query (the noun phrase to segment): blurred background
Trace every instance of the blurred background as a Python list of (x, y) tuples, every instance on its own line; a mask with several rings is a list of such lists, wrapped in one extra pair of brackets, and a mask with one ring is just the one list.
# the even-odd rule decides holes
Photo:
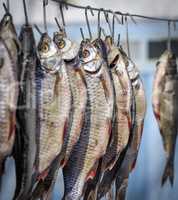
[[(127, 196), (127, 200), (177, 200), (178, 196), (178, 155), (178, 148), (176, 151), (177, 153), (175, 157), (175, 177), (174, 186), (172, 189), (167, 182), (163, 188), (160, 187), (161, 179), (165, 164), (165, 155), (163, 149), (162, 142), (156, 121), (153, 115), (151, 104), (151, 99), (153, 78), (155, 70), (155, 65), (157, 60), (166, 47), (168, 31), (168, 26), (167, 22), (163, 22), (147, 20), (143, 20), (135, 18), (136, 24), (134, 24), (132, 20), (129, 20), (129, 40), (132, 60), (136, 63), (140, 70), (147, 96), (147, 112), (146, 116), (143, 136), (137, 162), (136, 167), (129, 179), (129, 186)], [(139, 0), (135, 1), (131, 0), (81, 0), (69, 1), (69, 2), (84, 6), (88, 5), (99, 8), (113, 9), (115, 11), (128, 12), (134, 14), (138, 14), (159, 17), (178, 18), (178, 0)], [(79, 28), (82, 27), (87, 38), (88, 34), (85, 19), (84, 10), (70, 8), (66, 11), (64, 8), (64, 15), (66, 23), (66, 27), (67, 33), (70, 38), (79, 42), (81, 41), (81, 37)], [(0, 200), (11, 200), (13, 194), (15, 183), (14, 174), (14, 166), (13, 161), (10, 157), (6, 163), (6, 173), (3, 179), (3, 187), (0, 196)], [(32, 24), (38, 24), (43, 31), (42, 0), (26, 0), (27, 4), (29, 17)], [(22, 0), (10, 0), (10, 10), (18, 31), (25, 20), (23, 11)], [(47, 13), (48, 29), (51, 35), (58, 29), (54, 21), (54, 17), (58, 17), (61, 20), (58, 4), (49, 0), (49, 4), (47, 8)], [(116, 40), (119, 33), (121, 36), (121, 43), (126, 50), (126, 29), (125, 25), (120, 25), (116, 23), (115, 31), (116, 35)], [(53, 200), (60, 200), (63, 194), (63, 184), (61, 172), (60, 172), (58, 182), (55, 187), (54, 196)], [(175, 26), (171, 26), (172, 48), (175, 54), (178, 55), (178, 31)], [(95, 17), (90, 16), (90, 21), (93, 37), (95, 37), (97, 33), (97, 12), (95, 12)], [(105, 30), (105, 32), (109, 34), (109, 30), (103, 16), (102, 19), (102, 26)], [(3, 0), (0, 0), (0, 18), (2, 18), (4, 11), (2, 5)], [(37, 43), (39, 39), (39, 34), (34, 30)]]

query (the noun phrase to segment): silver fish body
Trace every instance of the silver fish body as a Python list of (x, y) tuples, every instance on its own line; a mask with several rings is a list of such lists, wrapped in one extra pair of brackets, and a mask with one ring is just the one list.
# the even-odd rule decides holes
[(38, 90), (37, 94), (38, 108), (38, 119), (39, 145), (39, 168), (39, 174), (49, 167), (52, 162), (60, 153), (62, 149), (63, 141), (65, 133), (68, 123), (69, 119), (68, 118), (70, 110), (71, 104), (71, 92), (67, 73), (65, 65), (61, 58), (58, 54), (57, 47), (50, 40), (50, 48), (49, 52), (43, 52), (42, 48), (46, 48), (45, 46), (49, 39), (48, 36), (44, 36), (44, 37), (39, 45), (39, 52), (42, 69), (39, 65), (37, 72), (37, 83)]
[(171, 52), (167, 50), (162, 55), (159, 60), (157, 64), (157, 69), (155, 75), (153, 89), (153, 95), (152, 100), (154, 113), (158, 123), (160, 131), (163, 141), (164, 149), (166, 153), (167, 163), (165, 167), (164, 173), (162, 177), (162, 184), (163, 186), (167, 179), (169, 179), (172, 186), (173, 185), (174, 179), (174, 158), (175, 154), (176, 142), (178, 127), (178, 93), (177, 89), (178, 85), (178, 75), (177, 70), (176, 59), (175, 55)]
[(13, 23), (12, 17), (10, 14), (6, 14), (3, 18), (0, 23), (0, 176), (3, 172), (3, 167), (5, 160), (7, 156), (11, 155), (14, 143), (15, 137), (16, 115), (17, 102), (18, 94), (17, 64), (17, 60), (19, 51), (18, 40), (15, 29)]
[(23, 199), (27, 199), (28, 193), (29, 193), (33, 183), (33, 177), (35, 173), (35, 162), (37, 151), (37, 146), (36, 142), (37, 138), (36, 123), (37, 125), (36, 114), (36, 86), (35, 81), (36, 77), (36, 73), (37, 57), (35, 41), (33, 33), (32, 27), (26, 25), (22, 27), (19, 39), (21, 42), (22, 50), (19, 56), (19, 67), (21, 66), (20, 84), (20, 88), (18, 101), (17, 120), (18, 124), (16, 134), (15, 150), (14, 154), (16, 166), (16, 189), (14, 199), (18, 200)]
[(134, 98), (133, 103), (135, 104), (134, 107), (134, 121), (131, 138), (125, 157), (117, 174), (116, 183), (116, 199), (124, 199), (126, 194), (128, 184), (128, 180), (130, 172), (134, 169), (136, 162), (140, 145), (142, 136), (144, 120), (145, 116), (146, 108), (146, 100), (144, 88), (138, 71), (136, 67), (131, 60), (130, 60), (125, 57), (126, 58), (126, 62), (128, 65), (128, 71), (132, 84)]
[(68, 163), (64, 168), (64, 178), (65, 190), (64, 199), (80, 199), (82, 195), (84, 188), (85, 184), (89, 179), (93, 179), (95, 177), (99, 159), (105, 154), (108, 143), (109, 142), (111, 125), (111, 121), (113, 113), (113, 91), (111, 82), (107, 68), (106, 64), (100, 56), (94, 43), (86, 42), (81, 45), (81, 50), (82, 64), (85, 74), (85, 78), (87, 85), (88, 97), (87, 101), (87, 105), (85, 115), (85, 120), (79, 140), (72, 153)]
[(84, 120), (84, 116), (87, 99), (87, 91), (84, 73), (82, 72), (79, 60), (79, 45), (68, 38), (66, 36), (63, 32), (55, 32), (53, 40), (57, 46), (64, 61), (66, 65), (66, 67), (67, 73), (69, 77), (69, 81), (72, 94), (72, 102), (70, 116), (70, 124), (67, 130), (64, 138), (64, 142), (62, 154), (62, 164), (64, 167), (69, 158), (71, 153), (74, 146), (77, 142), (79, 138), (83, 124)]
[[(116, 118), (113, 126), (114, 126), (112, 131), (113, 135), (113, 139), (112, 142), (108, 148), (106, 153), (103, 159), (103, 165), (105, 165), (104, 169), (107, 170), (107, 169), (111, 170), (118, 158), (120, 154), (124, 149), (127, 146), (130, 134), (132, 117), (131, 114), (132, 92), (131, 82), (121, 53), (118, 48), (119, 47), (112, 47), (110, 52), (108, 56), (109, 65), (113, 67), (109, 70), (111, 70), (111, 73), (114, 85), (115, 91), (115, 102), (116, 106), (115, 111), (115, 118)], [(112, 63), (116, 61), (116, 64)]]

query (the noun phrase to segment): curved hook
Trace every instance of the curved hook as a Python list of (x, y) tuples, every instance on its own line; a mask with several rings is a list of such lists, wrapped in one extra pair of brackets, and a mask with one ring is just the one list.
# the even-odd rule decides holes
[(27, 13), (26, 2), (27, 1), (23, 0), (23, 4), (25, 17), (25, 21), (26, 25), (29, 25), (28, 14)]
[(111, 25), (109, 21), (108, 13), (102, 8), (100, 10), (99, 8), (98, 15), (98, 36), (100, 39), (102, 29), (101, 26), (101, 12), (103, 12), (105, 17), (105, 19), (109, 27), (111, 33)]
[[(63, 9), (63, 5), (59, 3), (60, 14), (62, 19), (63, 31), (66, 35), (65, 25), (66, 26), (65, 20), (64, 17)], [(66, 8), (67, 8), (67, 7), (66, 6)]]
[(88, 11), (87, 13), (88, 9), (89, 9), (93, 17), (94, 15), (93, 10), (89, 7), (91, 6), (87, 6), (85, 9), (85, 16), (88, 30), (89, 34), (90, 40), (92, 39), (92, 35), (90, 27), (90, 25), (88, 17)]
[(122, 23), (118, 17), (116, 12), (111, 13), (113, 14), (112, 23), (112, 38), (114, 42), (115, 34), (115, 18), (119, 24), (123, 24)]
[(44, 25), (44, 29), (46, 33), (48, 32), (47, 29), (47, 25), (46, 12), (46, 7), (48, 4), (48, 0), (43, 0), (43, 13)]

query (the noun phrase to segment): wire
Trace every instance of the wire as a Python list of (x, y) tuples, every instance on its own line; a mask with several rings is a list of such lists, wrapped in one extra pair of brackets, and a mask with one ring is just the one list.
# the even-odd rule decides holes
[[(133, 18), (133, 17), (146, 19), (150, 20), (161, 21), (165, 21), (178, 22), (178, 19), (163, 18), (155, 17), (146, 16), (142, 15), (134, 14), (127, 13), (123, 13), (119, 11), (117, 11), (115, 12), (109, 9), (110, 10), (105, 9), (104, 8), (105, 12), (110, 13), (112, 14), (113, 12), (118, 15), (125, 16), (127, 16)], [(59, 0), (51, 0), (57, 2), (61, 4), (76, 8), (80, 9), (84, 9), (84, 10), (89, 6), (82, 6), (66, 2)], [(90, 7), (91, 10), (95, 11), (99, 11), (102, 9), (100, 8)]]

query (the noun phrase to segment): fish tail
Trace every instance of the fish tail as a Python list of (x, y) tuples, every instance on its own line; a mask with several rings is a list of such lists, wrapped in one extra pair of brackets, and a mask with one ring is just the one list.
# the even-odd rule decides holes
[(116, 191), (115, 200), (125, 200), (126, 198), (127, 189), (128, 185), (128, 179), (125, 179), (122, 183), (120, 187), (115, 189), (117, 190)]
[(91, 191), (90, 192), (88, 196), (87, 200), (96, 200), (97, 198), (96, 192), (93, 190)]
[(173, 188), (174, 178), (174, 162), (172, 162), (172, 159), (168, 159), (168, 160), (165, 167), (164, 172), (162, 176), (162, 181), (161, 185), (163, 186), (168, 179), (169, 179), (171, 185)]

